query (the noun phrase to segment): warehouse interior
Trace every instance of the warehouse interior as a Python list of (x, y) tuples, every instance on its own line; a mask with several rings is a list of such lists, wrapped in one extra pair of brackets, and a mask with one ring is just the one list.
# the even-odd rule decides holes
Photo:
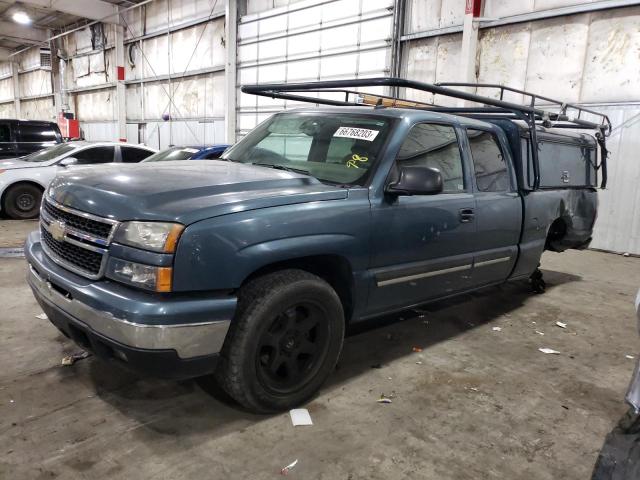
[[(309, 105), (299, 101), (244, 93), (242, 86), (395, 77), (430, 84), (453, 82), (504, 86), (556, 99), (606, 115), (611, 123), (606, 140), (608, 177), (605, 188), (597, 188), (597, 217), (586, 249), (543, 252), (540, 268), (546, 281), (546, 293), (533, 295), (526, 278), (472, 291), (376, 316), (348, 327), (338, 363), (318, 393), (303, 405), (313, 420), (312, 426), (292, 426), (290, 411), (262, 415), (243, 408), (211, 376), (176, 380), (143, 377), (81, 352), (78, 344), (48, 323), (26, 280), (30, 268), (23, 247), (40, 220), (0, 219), (0, 331), (3, 371), (0, 375), (1, 478), (279, 478), (405, 478), (450, 479), (492, 478), (628, 480), (640, 478), (640, 416), (624, 399), (640, 353), (635, 300), (640, 284), (640, 163), (636, 159), (640, 144), (640, 1), (623, 0), (0, 0), (0, 124), (6, 119), (55, 122), (66, 139), (143, 146), (156, 152), (176, 146), (238, 145), (274, 114)], [(383, 85), (355, 89), (453, 108), (463, 106), (462, 100), (437, 93)], [(531, 98), (526, 93), (470, 86), (464, 91), (525, 106)], [(247, 218), (247, 245), (259, 228), (289, 231), (287, 225), (254, 224)], [(151, 212), (161, 197), (158, 192), (144, 207)], [(154, 182), (154, 168), (145, 168), (150, 182)], [(576, 203), (566, 207), (573, 213), (582, 208)], [(201, 205), (189, 203), (192, 213)]]

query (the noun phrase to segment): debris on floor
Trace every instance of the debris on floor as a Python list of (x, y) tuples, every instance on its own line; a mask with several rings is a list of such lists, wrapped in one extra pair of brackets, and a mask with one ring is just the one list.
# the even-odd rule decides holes
[(565, 329), (567, 328), (567, 324), (559, 321), (556, 322), (556, 326), (557, 326), (561, 328)]
[(35, 318), (42, 320), (47, 320), (48, 318), (46, 314), (44, 313), (40, 313), (42, 314), (35, 315)]
[(540, 331), (536, 330), (535, 332), (538, 334), (542, 336), (544, 336), (544, 333)]
[(389, 395), (385, 395), (387, 394), (382, 393), (380, 397), (377, 401), (377, 403), (388, 404), (392, 403), (392, 399), (395, 398), (395, 392), (393, 392)]
[(561, 352), (548, 348), (544, 347), (546, 348), (539, 348), (538, 350), (543, 353), (548, 354), (560, 354)]
[(92, 354), (86, 351), (80, 351), (73, 354), (66, 356), (62, 358), (61, 365), (65, 366), (69, 366), (72, 365), (78, 361), (87, 358)]
[(422, 348), (420, 347), (415, 346), (412, 348), (413, 352), (422, 352)]
[(636, 358), (632, 355), (626, 355), (624, 356), (628, 359), (633, 359)]
[(297, 465), (298, 461), (298, 459), (295, 460), (295, 461), (281, 469), (280, 473), (282, 474), (280, 475), (287, 475), (291, 469), (292, 469)]
[(492, 327), (492, 330), (498, 332), (499, 332), (503, 329), (501, 327), (495, 326), (497, 327)]
[(293, 426), (302, 426), (313, 425), (313, 423), (308, 410), (303, 408), (304, 409), (293, 409), (289, 411), (290, 415)]

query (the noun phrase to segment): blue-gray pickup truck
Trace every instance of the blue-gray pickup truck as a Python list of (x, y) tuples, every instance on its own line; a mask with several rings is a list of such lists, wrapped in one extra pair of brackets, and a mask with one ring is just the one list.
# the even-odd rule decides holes
[(537, 170), (532, 163), (531, 133), (527, 126), (502, 116), (456, 115), (413, 108), (385, 108), (379, 101), (377, 106), (319, 107), (281, 112), (263, 122), (217, 160), (149, 163), (79, 169), (57, 176), (43, 198), (39, 228), (29, 236), (25, 249), (29, 268), (28, 281), (43, 311), (62, 333), (98, 356), (147, 375), (176, 378), (214, 374), (224, 389), (245, 408), (258, 412), (279, 411), (302, 403), (314, 395), (336, 366), (347, 324), (511, 280), (529, 280), (538, 292), (545, 289), (538, 267), (544, 249), (586, 248), (591, 238), (597, 207), (598, 142), (592, 135), (536, 126)]

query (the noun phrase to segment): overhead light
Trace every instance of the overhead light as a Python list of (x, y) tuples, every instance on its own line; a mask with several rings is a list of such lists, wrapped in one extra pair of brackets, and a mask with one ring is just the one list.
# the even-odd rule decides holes
[(24, 12), (20, 11), (21, 12), (17, 12), (12, 15), (12, 19), (16, 22), (22, 24), (30, 24), (31, 20), (28, 15)]

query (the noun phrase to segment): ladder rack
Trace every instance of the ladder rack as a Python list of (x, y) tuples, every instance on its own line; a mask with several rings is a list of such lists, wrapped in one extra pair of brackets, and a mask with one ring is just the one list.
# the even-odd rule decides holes
[[(606, 186), (607, 177), (606, 162), (607, 154), (605, 139), (611, 132), (611, 123), (607, 115), (570, 103), (525, 91), (497, 84), (462, 83), (457, 82), (432, 84), (393, 77), (379, 77), (375, 78), (291, 83), (282, 83), (247, 85), (241, 87), (242, 92), (266, 97), (335, 106), (370, 106), (404, 108), (433, 111), (465, 116), (503, 118), (523, 121), (527, 124), (532, 147), (531, 152), (533, 160), (534, 180), (534, 189), (539, 189), (540, 173), (536, 133), (537, 127), (582, 129), (595, 131), (595, 135), (601, 149), (602, 189)], [(453, 98), (476, 104), (475, 106), (447, 107), (425, 102), (385, 95), (373, 94), (355, 90), (362, 87), (388, 87), (395, 93), (401, 88), (426, 92), (441, 96)], [(497, 98), (493, 96), (485, 96), (460, 89), (489, 89), (497, 92)], [(506, 92), (524, 96), (526, 103), (517, 103), (504, 100)], [(341, 100), (322, 98), (321, 93), (339, 93), (345, 97)], [(319, 96), (310, 96), (312, 92)]]

